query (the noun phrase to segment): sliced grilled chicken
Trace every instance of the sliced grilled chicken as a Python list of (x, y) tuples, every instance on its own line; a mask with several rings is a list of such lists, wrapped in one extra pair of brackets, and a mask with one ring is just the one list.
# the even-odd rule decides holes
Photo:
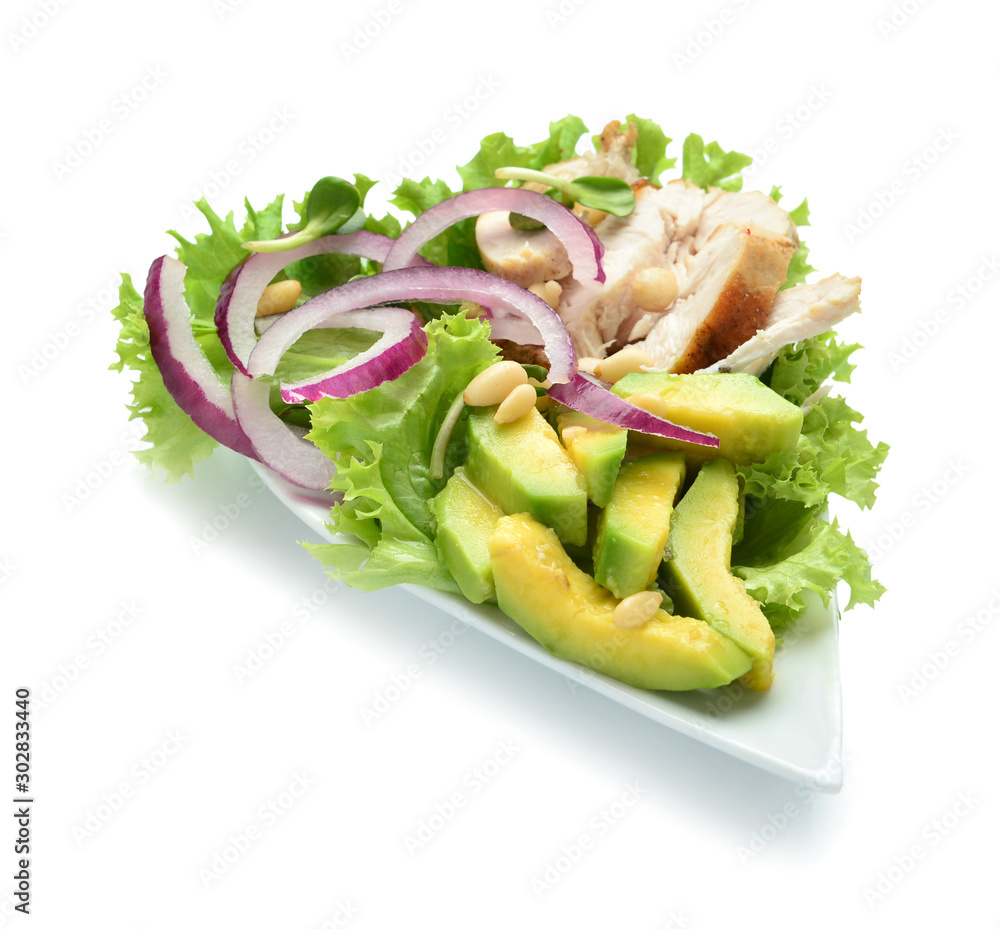
[(476, 222), (476, 240), (484, 266), (489, 271), (526, 288), (534, 284), (549, 280), (560, 280), (570, 273), (571, 265), (564, 246), (548, 229), (521, 231), (511, 228), (508, 211), (483, 213)]
[(780, 292), (775, 298), (763, 328), (727, 356), (703, 370), (744, 372), (760, 376), (765, 371), (783, 346), (793, 344), (828, 331), (846, 317), (860, 309), (861, 279), (835, 274), (816, 283), (799, 285)]
[(725, 223), (752, 224), (788, 238), (797, 246), (799, 242), (796, 226), (786, 211), (767, 195), (759, 191), (720, 192), (720, 195), (707, 204), (702, 214), (695, 240), (695, 249), (700, 250), (716, 227)]
[(602, 285), (585, 284), (570, 278), (563, 286), (558, 311), (571, 334), (578, 354), (583, 356), (604, 357), (606, 344), (616, 341), (623, 324), (639, 312), (632, 297), (631, 280), (641, 267), (662, 266), (669, 238), (657, 198), (659, 189), (647, 185), (636, 188), (636, 208), (626, 217), (607, 216), (596, 229), (605, 249), (602, 261), (606, 279)]
[(706, 367), (727, 356), (765, 325), (777, 290), (785, 280), (788, 266), (796, 246), (787, 236), (753, 224), (724, 223), (713, 230), (702, 247), (687, 262), (685, 279), (673, 308), (656, 322), (649, 334), (640, 344), (654, 359), (656, 366), (675, 373), (689, 373)]

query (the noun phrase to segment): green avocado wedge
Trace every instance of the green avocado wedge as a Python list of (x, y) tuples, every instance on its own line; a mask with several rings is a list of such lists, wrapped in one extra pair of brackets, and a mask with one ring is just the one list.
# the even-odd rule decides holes
[(627, 684), (644, 689), (679, 691), (722, 686), (747, 673), (753, 660), (744, 650), (703, 621), (658, 611), (651, 621), (637, 628), (621, 628), (614, 623), (614, 610), (620, 601), (572, 562), (553, 531), (525, 514), (501, 517), (489, 545), (498, 605), (514, 621), (555, 656), (578, 663)]
[(652, 436), (641, 436), (641, 443), (650, 447), (683, 451), (691, 462), (718, 457), (726, 458), (736, 464), (764, 461), (770, 454), (792, 452), (796, 447), (802, 427), (803, 416), (801, 408), (783, 398), (751, 375), (739, 373), (715, 374), (672, 374), (657, 372), (629, 373), (614, 385), (612, 392), (626, 399), (639, 393), (655, 393), (664, 399), (667, 408), (661, 415), (670, 422), (717, 436), (721, 442), (718, 449)]
[(514, 422), (498, 425), (494, 420), (495, 407), (471, 409), (468, 421), (466, 475), (483, 493), (507, 514), (527, 512), (543, 523), (553, 528), (565, 543), (582, 547), (587, 541), (587, 497), (584, 479), (559, 441), (554, 429), (535, 408)]
[(429, 503), (436, 522), (435, 544), (441, 557), (465, 597), (476, 604), (493, 598), (495, 594), (489, 551), (489, 541), (503, 512), (480, 492), (466, 477), (463, 469), (458, 467), (443, 489)]
[(617, 476), (626, 451), (628, 436), (628, 431), (620, 427), (605, 423), (577, 411), (567, 410), (558, 414), (556, 418), (561, 441), (584, 478), (589, 499), (598, 507), (605, 507), (611, 498)]
[(655, 578), (664, 556), (674, 503), (680, 492), (685, 476), (685, 456), (678, 452), (658, 452), (628, 460), (622, 465), (609, 503), (600, 513), (594, 550), (594, 578), (617, 597), (622, 598), (646, 589)]
[(671, 556), (665, 563), (670, 592), (678, 609), (701, 619), (753, 656), (753, 668), (740, 681), (754, 690), (769, 690), (773, 679), (774, 634), (758, 603), (747, 593), (743, 582), (730, 572), (733, 534), (738, 514), (738, 480), (730, 462), (720, 458), (702, 465), (694, 482), (674, 509), (668, 543)]

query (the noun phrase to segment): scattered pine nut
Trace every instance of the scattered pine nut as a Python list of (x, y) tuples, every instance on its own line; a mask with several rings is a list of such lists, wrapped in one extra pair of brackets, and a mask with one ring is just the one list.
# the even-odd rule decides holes
[(616, 607), (613, 614), (613, 622), (620, 628), (637, 628), (644, 625), (654, 618), (662, 603), (662, 595), (657, 591), (640, 591), (621, 600)]
[[(517, 386), (527, 386), (527, 374), (521, 365), (511, 360), (504, 360), (493, 365), (476, 375), (465, 388), (463, 399), (467, 405), (475, 407), (489, 406), (501, 403)], [(532, 387), (532, 401), (534, 403), (534, 391)]]
[(642, 349), (635, 346), (628, 346), (600, 361), (597, 365), (594, 372), (597, 377), (607, 382), (615, 383), (627, 374), (641, 371), (643, 366), (653, 366), (654, 362), (651, 356)]
[(556, 281), (545, 281), (540, 283), (532, 284), (528, 289), (529, 291), (542, 299), (553, 309), (557, 308), (559, 303), (562, 291), (561, 285)]
[(262, 317), (284, 313), (292, 309), (302, 292), (302, 288), (299, 282), (294, 280), (285, 280), (270, 284), (265, 288), (257, 304), (256, 317)]
[(515, 387), (500, 404), (494, 416), (494, 421), (499, 424), (505, 424), (515, 422), (531, 411), (535, 406), (537, 395), (535, 389), (526, 382)]
[(667, 268), (657, 267), (646, 267), (637, 272), (631, 281), (631, 291), (633, 300), (640, 309), (650, 312), (662, 312), (670, 307), (675, 301), (678, 295), (678, 282), (673, 272)]

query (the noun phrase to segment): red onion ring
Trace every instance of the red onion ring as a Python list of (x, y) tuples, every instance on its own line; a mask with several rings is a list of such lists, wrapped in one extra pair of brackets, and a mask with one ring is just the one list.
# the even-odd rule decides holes
[(231, 392), (235, 412), (240, 426), (252, 444), (257, 459), (290, 482), (312, 490), (321, 490), (327, 488), (334, 474), (334, 464), (314, 445), (302, 437), (305, 431), (284, 423), (269, 407), (270, 386), (265, 380), (254, 380), (235, 370), (232, 377)]
[(396, 239), (383, 263), (383, 271), (389, 271), (412, 266), (422, 246), (456, 222), (488, 212), (501, 211), (517, 212), (543, 223), (562, 243), (573, 266), (574, 277), (581, 281), (591, 280), (603, 283), (606, 278), (600, 261), (605, 248), (590, 226), (561, 204), (541, 193), (520, 188), (492, 187), (470, 191), (450, 197), (422, 213)]
[(247, 361), (257, 341), (254, 326), (258, 302), (266, 287), (274, 277), (287, 266), (296, 261), (325, 254), (341, 254), (354, 255), (382, 263), (389, 253), (394, 240), (378, 234), (362, 230), (350, 234), (325, 236), (306, 244), (286, 251), (254, 253), (232, 271), (222, 285), (215, 309), (215, 321), (221, 342), (234, 366), (247, 375)]
[(547, 391), (548, 396), (566, 406), (605, 422), (645, 434), (654, 435), (718, 449), (720, 442), (716, 436), (679, 426), (653, 414), (613, 394), (603, 381), (578, 370), (567, 383), (553, 384)]
[(372, 307), (380, 304), (419, 301), (446, 304), (473, 301), (489, 308), (520, 316), (530, 322), (538, 332), (550, 363), (549, 379), (554, 382), (567, 381), (576, 369), (576, 357), (569, 334), (557, 313), (542, 299), (515, 284), (484, 271), (460, 267), (410, 267), (381, 273), (351, 281), (315, 297), (287, 313), (263, 333), (250, 356), (246, 371), (251, 377), (275, 371), (281, 357), (302, 334), (332, 316), (351, 310)]
[(149, 330), (151, 352), (167, 389), (174, 400), (198, 427), (221, 443), (250, 458), (257, 458), (252, 444), (237, 420), (229, 387), (221, 380), (194, 336), (191, 323), (191, 310), (184, 296), (184, 277), (187, 267), (175, 257), (163, 256), (154, 261), (148, 274), (144, 295), (144, 312)]
[(324, 321), (320, 327), (353, 327), (384, 332), (383, 336), (367, 350), (349, 361), (322, 375), (294, 382), (281, 382), (281, 397), (288, 403), (314, 402), (325, 396), (343, 398), (371, 389), (386, 381), (396, 379), (425, 356), (428, 343), (427, 336), (417, 318), (411, 311), (396, 307), (383, 307), (374, 309), (346, 311)]

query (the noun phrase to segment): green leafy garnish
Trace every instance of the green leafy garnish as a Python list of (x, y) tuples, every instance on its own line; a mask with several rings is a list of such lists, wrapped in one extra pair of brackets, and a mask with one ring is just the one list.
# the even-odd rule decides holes
[(359, 212), (364, 196), (357, 186), (341, 178), (329, 176), (318, 180), (309, 192), (306, 202), (305, 222), (297, 231), (286, 237), (250, 241), (243, 243), (243, 248), (257, 252), (274, 252), (290, 250), (336, 232), (351, 220), (355, 218), (354, 228), (360, 228), (364, 221), (364, 214)]
[(500, 167), (494, 172), (497, 178), (503, 180), (513, 180), (532, 181), (544, 184), (562, 194), (565, 206), (577, 203), (591, 209), (601, 210), (616, 216), (626, 216), (635, 209), (635, 197), (631, 186), (621, 179), (609, 177), (581, 177), (570, 180), (527, 168), (509, 167)]

